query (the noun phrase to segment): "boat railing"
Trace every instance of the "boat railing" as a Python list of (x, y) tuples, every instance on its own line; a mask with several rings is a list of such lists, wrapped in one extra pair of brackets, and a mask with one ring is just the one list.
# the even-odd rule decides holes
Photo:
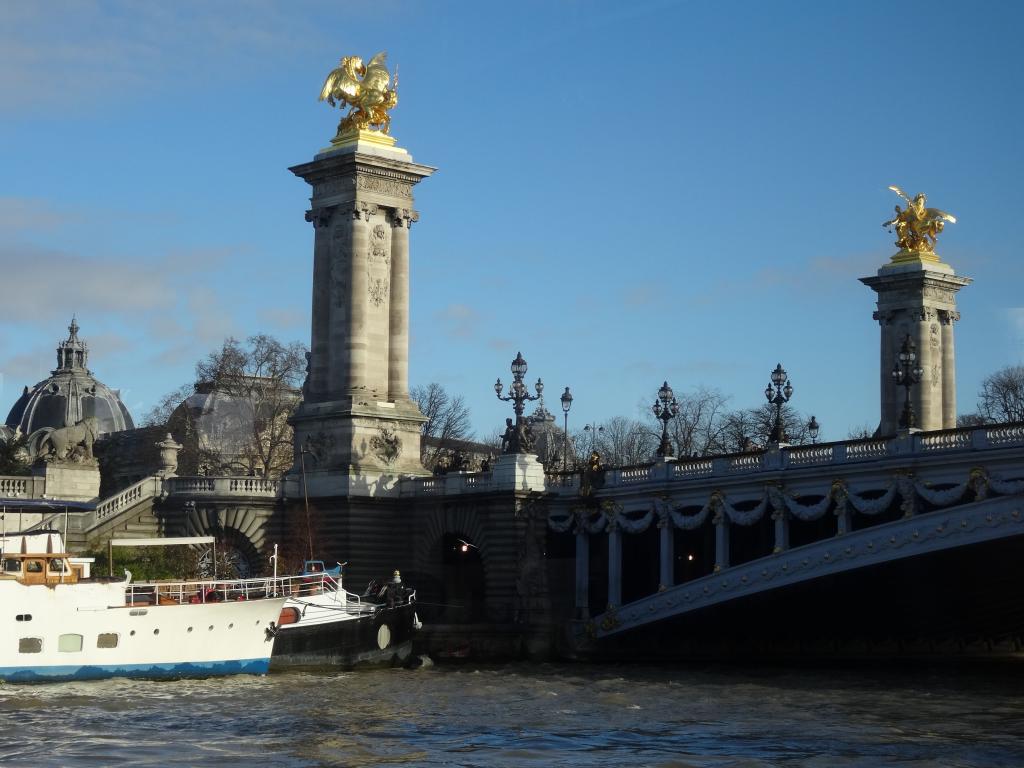
[(137, 582), (127, 585), (125, 591), (125, 603), (129, 606), (180, 605), (213, 603), (274, 598), (311, 596), (335, 589), (328, 581), (335, 581), (325, 574), (267, 577), (248, 579)]

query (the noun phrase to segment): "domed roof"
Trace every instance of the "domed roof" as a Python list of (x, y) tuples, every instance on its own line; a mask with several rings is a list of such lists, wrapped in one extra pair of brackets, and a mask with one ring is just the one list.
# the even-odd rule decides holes
[(8, 414), (6, 425), (27, 435), (43, 427), (60, 428), (73, 425), (88, 417), (95, 417), (99, 423), (99, 434), (105, 434), (134, 428), (132, 417), (120, 399), (119, 393), (96, 380), (86, 366), (89, 346), (78, 338), (79, 327), (73, 317), (69, 330), (69, 337), (60, 343), (57, 348), (58, 368), (52, 371), (51, 377), (30, 388), (26, 386), (21, 396)]

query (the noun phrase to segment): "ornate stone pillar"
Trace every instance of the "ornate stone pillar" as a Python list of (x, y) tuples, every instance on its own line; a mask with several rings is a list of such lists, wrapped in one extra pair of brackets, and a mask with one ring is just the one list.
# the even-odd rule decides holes
[(658, 522), (660, 542), (659, 579), (661, 589), (666, 589), (674, 585), (674, 530), (670, 517), (666, 516)]
[(622, 603), (622, 545), (621, 541), (622, 531), (613, 521), (609, 526), (608, 537), (608, 603), (610, 608), (619, 608)]
[(575, 566), (575, 601), (576, 617), (580, 619), (589, 619), (589, 535), (581, 525), (576, 531), (575, 538), (576, 551)]
[(898, 430), (906, 391), (894, 381), (891, 373), (903, 341), (909, 334), (917, 349), (918, 361), (922, 370), (921, 381), (911, 387), (911, 400), (920, 430), (934, 430), (956, 425), (955, 360), (951, 322), (947, 331), (941, 327), (942, 316), (957, 317), (955, 295), (964, 286), (972, 282), (970, 278), (955, 275), (953, 269), (936, 258), (911, 260), (903, 257), (879, 268), (876, 276), (860, 279), (877, 293), (877, 311), (873, 314), (880, 326), (880, 414), (879, 435), (894, 435)]
[(310, 498), (393, 493), (398, 476), (427, 474), (419, 462), (421, 414), (408, 397), (409, 222), (415, 219), (412, 188), (436, 169), (414, 163), (406, 151), (359, 135), (358, 139), (332, 147), (315, 156), (313, 161), (290, 169), (312, 186), (311, 208), (306, 218), (314, 224), (313, 301), (309, 367), (301, 404), (290, 419), (295, 431), (295, 463), (286, 485), (287, 494), (301, 495), (301, 470), (304, 457), (306, 484)]

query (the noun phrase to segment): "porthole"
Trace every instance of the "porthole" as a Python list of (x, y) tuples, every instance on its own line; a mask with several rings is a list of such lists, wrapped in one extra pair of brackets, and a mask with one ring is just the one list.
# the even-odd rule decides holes
[(208, 631), (212, 631), (214, 628), (214, 626), (209, 624)]
[(190, 633), (193, 631), (193, 627), (189, 626), (187, 629), (187, 632)]
[(134, 629), (130, 631), (130, 636), (134, 636), (136, 633), (136, 631)]
[(228, 629), (232, 629), (234, 625), (232, 624), (234, 623), (229, 623), (228, 628)]
[(153, 630), (153, 634), (155, 635), (159, 635), (160, 630), (157, 628)]

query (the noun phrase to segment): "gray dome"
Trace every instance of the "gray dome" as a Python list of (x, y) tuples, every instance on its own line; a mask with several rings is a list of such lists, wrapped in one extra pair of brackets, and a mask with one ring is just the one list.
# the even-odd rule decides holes
[(73, 425), (88, 417), (95, 417), (99, 423), (99, 434), (105, 434), (134, 428), (132, 417), (120, 399), (119, 394), (94, 378), (86, 366), (88, 355), (88, 345), (77, 337), (79, 328), (73, 317), (68, 338), (57, 347), (58, 366), (49, 378), (24, 391), (7, 416), (6, 425), (27, 435), (43, 427), (60, 428)]

